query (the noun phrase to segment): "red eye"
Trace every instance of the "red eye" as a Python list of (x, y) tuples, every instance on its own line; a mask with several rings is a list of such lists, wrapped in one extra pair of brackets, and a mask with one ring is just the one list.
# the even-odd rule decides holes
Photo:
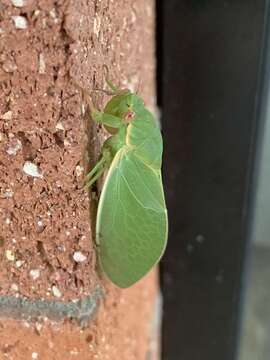
[(132, 121), (135, 116), (135, 113), (133, 111), (129, 111), (125, 114), (124, 119), (128, 122)]

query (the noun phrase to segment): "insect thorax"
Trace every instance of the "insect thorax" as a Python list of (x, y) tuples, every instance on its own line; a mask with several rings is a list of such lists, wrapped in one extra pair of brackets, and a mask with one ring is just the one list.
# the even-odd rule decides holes
[(124, 146), (126, 145), (126, 136), (127, 126), (125, 125), (123, 125), (118, 131), (115, 135), (113, 135), (106, 140), (104, 144), (104, 148), (108, 148), (110, 151), (113, 157), (114, 157), (117, 152)]

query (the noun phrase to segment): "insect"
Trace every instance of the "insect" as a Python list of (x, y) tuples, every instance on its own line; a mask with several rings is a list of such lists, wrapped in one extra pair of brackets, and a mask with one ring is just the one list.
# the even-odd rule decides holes
[(88, 102), (92, 119), (97, 123), (102, 124), (111, 135), (103, 144), (99, 160), (86, 177), (86, 187), (92, 186), (101, 175), (108, 170), (101, 193), (98, 205), (96, 223), (96, 240), (101, 266), (108, 278), (118, 287), (127, 288), (142, 278), (160, 259), (166, 247), (168, 230), (168, 221), (162, 182), (161, 171), (163, 144), (159, 126), (151, 113), (145, 107), (142, 99), (137, 95), (126, 89), (120, 90), (107, 79), (107, 83), (110, 88), (112, 97), (106, 105), (103, 111), (97, 111), (88, 95)]

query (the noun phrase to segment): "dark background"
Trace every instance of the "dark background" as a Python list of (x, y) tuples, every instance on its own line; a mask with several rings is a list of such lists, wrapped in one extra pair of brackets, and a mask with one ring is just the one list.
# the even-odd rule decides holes
[(169, 243), (162, 265), (161, 275), (164, 307), (162, 336), (163, 360), (236, 360), (240, 335), (243, 298), (243, 286), (245, 277), (256, 172), (256, 155), (259, 147), (260, 121), (260, 97), (263, 74), (264, 35), (266, 30), (268, 10), (268, 1), (258, 0), (232, 1), (188, 0), (157, 0), (158, 103), (161, 108), (164, 140), (164, 159), (163, 174), (169, 217)]

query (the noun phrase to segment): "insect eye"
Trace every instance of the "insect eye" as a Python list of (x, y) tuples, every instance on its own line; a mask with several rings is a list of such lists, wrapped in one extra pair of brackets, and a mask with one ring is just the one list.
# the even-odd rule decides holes
[(135, 115), (136, 114), (132, 111), (128, 111), (125, 115), (124, 119), (128, 122), (130, 122), (134, 119)]

